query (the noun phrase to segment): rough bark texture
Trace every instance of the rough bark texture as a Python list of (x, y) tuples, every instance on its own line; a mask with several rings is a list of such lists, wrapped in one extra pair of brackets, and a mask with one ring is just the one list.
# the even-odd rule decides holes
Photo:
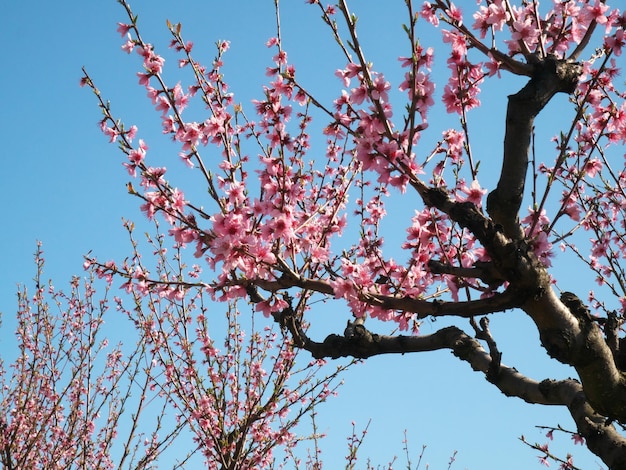
[(517, 217), (524, 193), (524, 186), (527, 170), (529, 149), (534, 119), (554, 95), (559, 92), (572, 93), (575, 89), (582, 70), (580, 64), (559, 59), (550, 56), (534, 65), (531, 81), (516, 94), (509, 96), (506, 119), (506, 131), (504, 143), (504, 155), (501, 175), (496, 189), (490, 193), (487, 202), (488, 211), (493, 220), (502, 226), (506, 235), (513, 239), (521, 239), (523, 235)]

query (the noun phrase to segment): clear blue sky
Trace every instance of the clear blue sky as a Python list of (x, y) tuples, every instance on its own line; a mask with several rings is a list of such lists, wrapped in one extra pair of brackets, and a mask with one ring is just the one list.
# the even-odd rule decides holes
[[(16, 283), (29, 282), (36, 270), (32, 261), (37, 239), (43, 241), (47, 264), (46, 273), (61, 288), (72, 274), (82, 274), (82, 256), (91, 249), (100, 259), (121, 259), (129, 253), (120, 218), (142, 220), (136, 201), (125, 193), (127, 179), (117, 147), (109, 145), (98, 129), (99, 111), (90, 92), (77, 86), (85, 65), (105, 97), (111, 100), (114, 112), (128, 124), (136, 123), (154, 153), (171, 167), (179, 166), (176, 152), (161, 138), (158, 119), (134, 75), (140, 65), (138, 57), (123, 54), (115, 23), (126, 20), (124, 10), (113, 0), (93, 2), (70, 0), (59, 2), (3, 2), (0, 6), (1, 28), (0, 133), (3, 139), (0, 178), (5, 201), (1, 233), (0, 310), (3, 314), (0, 355), (11, 350)], [(561, 425), (571, 429), (572, 423), (565, 411), (530, 405), (505, 397), (448, 352), (373, 358), (349, 372), (339, 397), (319, 409), (320, 428), (331, 436), (322, 445), (328, 469), (342, 466), (352, 419), (361, 427), (373, 420), (360, 456), (382, 466), (396, 455), (401, 469), (403, 430), (407, 429), (414, 462), (423, 444), (428, 446), (425, 459), (434, 468), (445, 468), (452, 451), (459, 450), (454, 468), (484, 469), (488, 468), (527, 469), (537, 465), (536, 453), (517, 441), (522, 433), (531, 441), (545, 442), (535, 425)], [(213, 44), (218, 38), (232, 41), (225, 72), (238, 101), (247, 106), (253, 97), (258, 97), (271, 56), (263, 43), (275, 33), (273, 0), (240, 0), (228, 2), (193, 2), (137, 1), (133, 4), (144, 38), (163, 51), (169, 41), (164, 21), (182, 22), (185, 39), (194, 40), (196, 57), (213, 58)], [(299, 0), (283, 0), (282, 20), (284, 47), (297, 67), (300, 80), (326, 100), (334, 98), (342, 86), (332, 73), (344, 64), (332, 50), (316, 9)], [(360, 19), (360, 35), (371, 61), (396, 86), (400, 81), (397, 56), (408, 54), (401, 27), (404, 1), (396, 0), (387, 2), (351, 2)], [(504, 353), (503, 361), (536, 379), (567, 377), (570, 373), (566, 367), (555, 367), (539, 347), (539, 339), (529, 320), (517, 311), (492, 317), (491, 328)], [(515, 92), (523, 82), (515, 79), (483, 85), (485, 108), (470, 114), (474, 149), (487, 170), (480, 180), (485, 187), (492, 187), (499, 169), (506, 95)], [(537, 124), (559, 122), (563, 128), (572, 112), (564, 98), (559, 97)], [(440, 104), (431, 115), (431, 141), (456, 122)], [(575, 463), (586, 469), (598, 469), (597, 459), (584, 449), (571, 447), (564, 436), (560, 454), (575, 450)], [(327, 333), (340, 332), (347, 318), (341, 303), (331, 304), (336, 320), (329, 323)], [(413, 208), (405, 200), (398, 204), (397, 233), (402, 236)], [(439, 43), (438, 35), (422, 22), (424, 44)], [(546, 154), (554, 148), (548, 140), (560, 127), (539, 134)], [(445, 323), (424, 323), (422, 333), (434, 331)], [(587, 289), (582, 282), (574, 280), (563, 289)], [(437, 68), (444, 69), (445, 55), (439, 53)], [(439, 93), (445, 83), (438, 80)], [(166, 66), (177, 68), (171, 60)]]

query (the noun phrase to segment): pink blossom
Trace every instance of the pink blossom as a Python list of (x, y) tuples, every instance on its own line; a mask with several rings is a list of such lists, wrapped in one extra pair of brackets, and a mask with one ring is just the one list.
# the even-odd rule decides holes
[(147, 192), (143, 195), (146, 202), (140, 206), (140, 210), (145, 213), (148, 219), (152, 220), (156, 213), (158, 207), (157, 202), (159, 199), (159, 194), (155, 192)]
[(288, 241), (294, 238), (296, 234), (294, 228), (294, 222), (292, 218), (287, 214), (280, 214), (272, 220), (271, 224), (265, 225), (262, 230), (265, 236), (269, 236), (270, 230), (273, 237), (282, 238)]
[(462, 14), (461, 10), (452, 3), (450, 3), (448, 8), (445, 12), (448, 16), (452, 22), (454, 22), (457, 26), (461, 26), (463, 22), (462, 19)]
[(177, 243), (181, 244), (184, 247), (186, 243), (189, 243), (197, 239), (197, 235), (196, 231), (188, 229), (184, 227), (174, 227), (168, 230), (169, 235), (173, 237)]
[(500, 70), (501, 62), (492, 59), (492, 60), (483, 64), (484, 66), (487, 70), (487, 75), (491, 77), (492, 76), (497, 75), (499, 79), (501, 76)]
[(107, 124), (106, 120), (104, 120), (100, 122), (100, 128), (103, 133), (107, 136), (109, 137), (109, 142), (112, 143), (116, 142), (118, 137), (119, 137), (119, 132), (118, 130), (111, 127), (108, 127)]
[(443, 103), (445, 104), (446, 110), (449, 113), (461, 113), (463, 108), (461, 100), (458, 95), (458, 89), (449, 84), (444, 87), (444, 92), (442, 98)]
[(162, 95), (161, 95), (157, 97), (156, 102), (156, 107), (155, 105), (156, 110), (161, 112), (162, 115), (164, 115), (168, 112), (169, 112), (171, 108), (171, 104), (168, 98)]
[(285, 81), (281, 75), (279, 75), (274, 82), (271, 83), (276, 93), (283, 95), (289, 99), (291, 99), (293, 91), (293, 85), (290, 81)]
[(137, 53), (144, 58), (144, 67), (148, 70), (150, 74), (157, 74), (161, 73), (165, 60), (160, 56), (154, 53), (152, 45), (148, 44), (142, 44), (137, 47)]
[(620, 56), (622, 52), (622, 48), (626, 44), (626, 40), (624, 30), (620, 28), (616, 31), (614, 35), (605, 37), (604, 41), (607, 48), (611, 49), (616, 56)]
[(274, 57), (273, 55), (273, 60), (276, 64), (281, 65), (286, 65), (287, 63), (287, 52), (283, 50), (280, 50)]
[(123, 162), (122, 165), (126, 168), (128, 173), (131, 177), (136, 178), (137, 174), (136, 167), (137, 169), (136, 165), (130, 164), (126, 162)]
[(181, 136), (176, 136), (178, 140), (184, 143), (183, 150), (189, 150), (192, 146), (196, 146), (201, 136), (201, 132), (198, 123), (193, 122), (185, 124), (185, 126)]
[(479, 208), (482, 206), (482, 200), (483, 196), (487, 193), (487, 189), (481, 189), (481, 188), (477, 180), (473, 180), (469, 188), (463, 182), (458, 189), (467, 196), (466, 197), (462, 196), (456, 198), (462, 202), (470, 202), (474, 204)]
[(134, 140), (135, 137), (138, 130), (137, 126), (133, 125), (132, 125), (125, 134), (128, 140), (130, 141)]
[(573, 193), (564, 192), (563, 208), (563, 212), (569, 216), (572, 220), (576, 221), (580, 221), (581, 215), (581, 207), (576, 199)]
[(162, 126), (163, 130), (162, 133), (164, 134), (175, 133), (176, 131), (176, 123), (171, 115), (167, 115), (169, 116), (162, 116)]
[(136, 42), (131, 38), (130, 34), (129, 34), (126, 41), (121, 47), (122, 50), (129, 54), (133, 51), (136, 45)]
[(529, 207), (528, 210), (529, 214), (521, 220), (522, 224), (527, 225), (534, 224), (538, 227), (544, 226), (549, 224), (550, 221), (544, 208), (539, 214), (536, 211)]
[(188, 168), (194, 168), (194, 164), (192, 160), (193, 154), (189, 154), (182, 152), (178, 154), (180, 155), (179, 156)]
[(137, 75), (139, 78), (139, 83), (140, 85), (148, 87), (150, 82), (150, 79), (151, 75), (149, 74), (138, 72)]
[(361, 70), (361, 66), (351, 62), (346, 66), (346, 69), (340, 69), (336, 70), (335, 75), (343, 80), (344, 86), (348, 87), (350, 84), (350, 79), (358, 75)]
[(590, 258), (594, 259), (607, 257), (609, 253), (609, 240), (606, 238), (600, 239), (602, 240), (590, 239), (592, 243), (592, 248)]
[(257, 267), (259, 268), (263, 265), (270, 267), (276, 264), (276, 255), (272, 251), (270, 246), (258, 244), (250, 247), (250, 254), (258, 265)]
[(607, 23), (608, 19), (605, 15), (609, 8), (610, 7), (599, 0), (595, 0), (593, 5), (589, 4), (588, 3), (583, 11), (583, 15), (587, 20), (595, 22), (602, 25)]
[(302, 89), (298, 88), (296, 93), (294, 97), (294, 99), (299, 105), (304, 106), (308, 102), (309, 98), (306, 93)]
[(443, 141), (448, 145), (447, 155), (451, 157), (452, 161), (456, 163), (460, 163), (461, 157), (464, 149), (465, 139), (465, 135), (461, 132), (457, 131), (453, 129), (448, 130), (443, 132)]
[(270, 317), (272, 313), (277, 312), (288, 307), (287, 302), (281, 299), (274, 297), (273, 299), (260, 302), (256, 304), (255, 310), (262, 312), (265, 317)]
[(353, 88), (351, 91), (350, 97), (350, 101), (355, 104), (362, 104), (364, 100), (368, 99), (368, 91), (365, 85), (363, 84), (357, 88)]
[(174, 188), (170, 196), (170, 207), (180, 213), (182, 213), (186, 206), (188, 202), (185, 200), (183, 192), (177, 188)]
[(456, 32), (452, 32), (448, 30), (442, 30), (443, 42), (451, 44), (452, 51), (459, 56), (465, 56), (467, 53), (467, 43), (465, 38), (460, 34)]
[(537, 43), (538, 41), (539, 32), (536, 25), (530, 17), (523, 20), (516, 20), (513, 25), (514, 29), (511, 35), (512, 41), (516, 41), (523, 42), (530, 47)]
[(131, 150), (128, 157), (132, 164), (137, 165), (141, 164), (145, 158), (146, 152), (148, 148), (144, 141), (141, 138), (139, 141), (139, 148)]
[(228, 198), (229, 203), (230, 203), (235, 207), (239, 207), (245, 202), (246, 198), (246, 188), (241, 182), (237, 181), (232, 181), (226, 184), (225, 194)]
[(596, 176), (597, 173), (601, 170), (603, 166), (602, 161), (597, 158), (586, 160), (583, 170), (585, 174), (592, 178)]
[(436, 27), (439, 26), (439, 19), (436, 14), (436, 8), (434, 8), (430, 2), (424, 2), (420, 13), (423, 18), (434, 26)]
[(488, 29), (492, 27), (500, 31), (502, 31), (504, 24), (509, 20), (510, 16), (506, 6), (502, 4), (502, 0), (498, 0), (486, 6), (481, 6), (479, 11), (473, 14), (475, 21), (473, 28), (480, 31), (480, 37), (484, 38)]
[(172, 91), (174, 98), (174, 102), (180, 114), (187, 106), (189, 101), (189, 94), (185, 94), (182, 89), (180, 83), (177, 83)]
[(116, 23), (118, 24), (117, 32), (123, 37), (127, 35), (132, 27), (132, 25), (130, 24), (125, 24), (120, 22)]
[(539, 259), (545, 266), (550, 267), (552, 261), (549, 259), (553, 257), (552, 248), (552, 244), (549, 240), (547, 234), (541, 230), (535, 237), (531, 245), (535, 254)]
[(372, 98), (375, 100), (379, 100), (384, 102), (388, 102), (388, 94), (387, 92), (391, 87), (390, 83), (384, 80), (383, 76), (379, 75), (374, 79), (373, 88), (371, 92)]

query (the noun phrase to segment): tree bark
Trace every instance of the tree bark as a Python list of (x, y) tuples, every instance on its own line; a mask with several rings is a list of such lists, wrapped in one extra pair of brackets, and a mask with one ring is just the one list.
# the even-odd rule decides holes
[(517, 93), (509, 96), (506, 119), (506, 129), (504, 143), (504, 155), (501, 173), (496, 189), (489, 194), (487, 201), (487, 210), (493, 220), (502, 226), (505, 234), (512, 239), (517, 240), (524, 238), (519, 222), (518, 216), (524, 193), (524, 188), (527, 171), (530, 141), (533, 130), (534, 119), (543, 108), (556, 93), (563, 92), (571, 94), (575, 89), (583, 67), (579, 64), (550, 56), (535, 63), (532, 76), (527, 85)]

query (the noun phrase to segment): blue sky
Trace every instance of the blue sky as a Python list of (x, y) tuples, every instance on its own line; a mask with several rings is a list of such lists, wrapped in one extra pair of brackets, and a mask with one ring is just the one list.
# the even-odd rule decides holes
[[(0, 181), (4, 194), (4, 229), (1, 233), (0, 304), (3, 319), (0, 354), (10, 354), (16, 284), (29, 282), (36, 270), (32, 261), (37, 239), (44, 243), (46, 273), (60, 288), (74, 274), (81, 274), (83, 255), (91, 250), (101, 259), (121, 259), (130, 252), (121, 223), (122, 216), (140, 222), (144, 217), (124, 188), (128, 177), (121, 165), (122, 159), (115, 146), (108, 144), (96, 125), (101, 116), (91, 93), (77, 85), (84, 65), (106, 98), (111, 99), (113, 112), (129, 125), (135, 123), (156, 157), (178, 168), (177, 152), (160, 136), (159, 119), (134, 76), (140, 65), (139, 58), (122, 53), (115, 23), (126, 20), (124, 10), (113, 0), (94, 2), (67, 0), (63, 2), (3, 2), (0, 13), (5, 20), (0, 35), (3, 46), (0, 80), (0, 132), (3, 138)], [(520, 435), (541, 443), (545, 440), (534, 425), (573, 425), (564, 410), (533, 406), (505, 397), (447, 351), (428, 354), (373, 358), (349, 371), (339, 396), (319, 409), (320, 428), (331, 436), (322, 445), (329, 469), (342, 464), (352, 420), (363, 427), (372, 419), (361, 457), (382, 465), (398, 455), (401, 468), (403, 431), (407, 429), (414, 462), (422, 445), (428, 445), (424, 459), (434, 468), (445, 468), (452, 451), (459, 450), (454, 468), (490, 468), (527, 469), (537, 464), (536, 454), (518, 441)], [(232, 41), (224, 70), (237, 100), (247, 106), (252, 98), (259, 96), (272, 53), (263, 45), (275, 32), (273, 0), (239, 0), (230, 2), (185, 2), (137, 1), (133, 4), (144, 38), (163, 52), (169, 40), (164, 20), (183, 23), (183, 36), (195, 42), (195, 56), (210, 61), (218, 38)], [(341, 85), (332, 72), (343, 66), (322, 26), (317, 10), (300, 0), (282, 1), (283, 43), (305, 86), (327, 101), (335, 97)], [(352, 8), (360, 18), (360, 36), (368, 58), (396, 85), (400, 82), (398, 56), (408, 54), (400, 23), (404, 21), (403, 1), (388, 2), (352, 1)], [(483, 108), (470, 114), (471, 143), (485, 170), (480, 180), (484, 187), (493, 188), (499, 169), (506, 96), (521, 87), (520, 79), (509, 77), (483, 85)], [(530, 321), (518, 311), (492, 317), (491, 328), (504, 353), (503, 361), (536, 379), (568, 377), (569, 369), (554, 365), (545, 355)], [(557, 97), (536, 124), (560, 123), (561, 127), (538, 131), (538, 141), (547, 154), (554, 148), (547, 139), (568, 124), (567, 119), (573, 112), (564, 97)], [(439, 103), (430, 116), (431, 130), (424, 137), (427, 143), (456, 122)], [(598, 468), (597, 459), (580, 447), (573, 449), (564, 435), (561, 455), (575, 450), (575, 463), (585, 469)], [(391, 220), (401, 238), (414, 208), (404, 200)], [(333, 304), (326, 333), (340, 332), (347, 318), (340, 303)], [(423, 45), (439, 44), (439, 34), (421, 22)], [(586, 291), (588, 279), (576, 279), (563, 289)], [(435, 77), (442, 77), (446, 56), (440, 52)], [(444, 322), (424, 323), (422, 333), (436, 331)], [(172, 60), (166, 64), (173, 75), (178, 73)], [(445, 83), (440, 78), (437, 84), (440, 93)]]

